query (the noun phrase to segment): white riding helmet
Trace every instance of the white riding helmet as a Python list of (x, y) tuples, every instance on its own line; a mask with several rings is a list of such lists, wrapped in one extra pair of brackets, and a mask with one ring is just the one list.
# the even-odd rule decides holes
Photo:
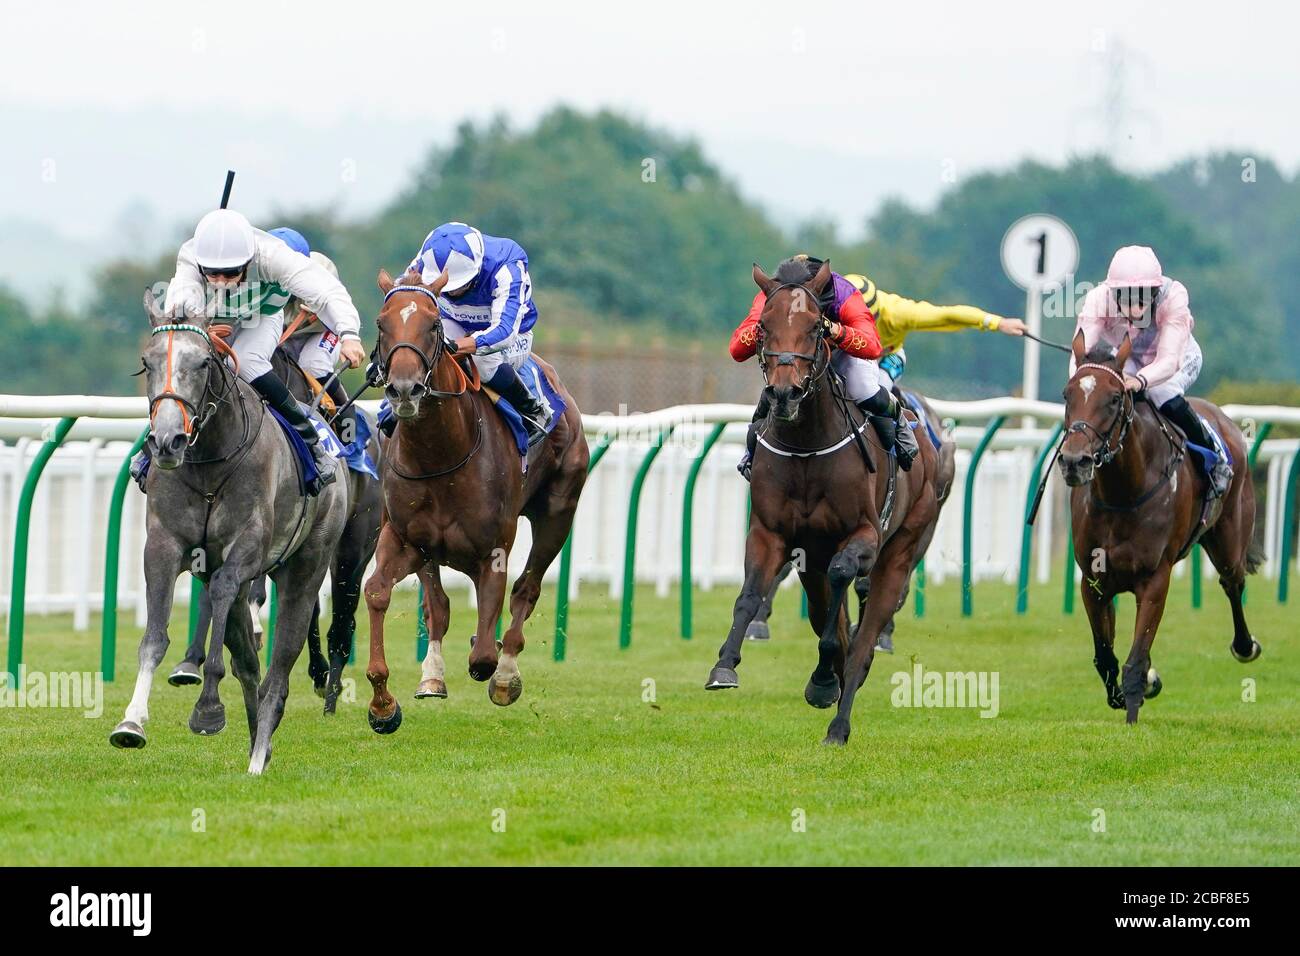
[(194, 252), (197, 263), (201, 270), (227, 270), (240, 268), (250, 262), (254, 255), (256, 247), (253, 227), (243, 215), (233, 210), (219, 209), (206, 214), (199, 222), (194, 235)]
[(327, 256), (322, 253), (313, 250), (309, 255), (310, 259), (315, 262), (337, 279), (339, 278), (339, 272), (335, 263)]

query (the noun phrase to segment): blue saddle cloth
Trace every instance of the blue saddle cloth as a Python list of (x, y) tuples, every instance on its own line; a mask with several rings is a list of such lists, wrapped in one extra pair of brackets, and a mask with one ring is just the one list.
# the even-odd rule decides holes
[[(518, 370), (518, 375), (533, 395), (549, 412), (549, 423), (546, 430), (548, 434), (554, 429), (567, 408), (567, 404), (551, 384), (531, 355)], [(528, 450), (526, 428), (518, 411), (503, 397), (497, 396), (495, 407), (511, 430), (520, 456), (526, 458)], [(392, 419), (393, 413), (388, 400), (384, 399), (380, 405), (378, 423), (382, 426)]]
[[(553, 387), (531, 355), (516, 372), (532, 394), (547, 410), (549, 418), (546, 430), (548, 434), (554, 429), (567, 408), (566, 402)], [(498, 396), (495, 404), (498, 411), (512, 430), (520, 456), (526, 457), (528, 452), (527, 431), (519, 413), (504, 397)]]
[(342, 446), (343, 457), (351, 471), (366, 475), (378, 480), (377, 466), (366, 448), (374, 434), (376, 426), (372, 421), (369, 414), (362, 409), (357, 408), (355, 437), (353, 442)]
[[(927, 413), (918, 396), (908, 390), (899, 389), (908, 405), (916, 415), (919, 421), (924, 424), (927, 432), (935, 448), (939, 449), (941, 445), (941, 437), (935, 432)], [(917, 426), (913, 424), (913, 430)]]
[(1186, 446), (1196, 460), (1208, 482), (1213, 468), (1220, 458), (1224, 458), (1230, 467), (1235, 464), (1231, 452), (1222, 437), (1206, 418), (1202, 416), (1198, 416), (1208, 432), (1216, 443), (1218, 447), (1210, 449), (1188, 440)]
[[(302, 478), (305, 485), (309, 485), (318, 480), (320, 476), (311, 450), (293, 427), (274, 408), (266, 407), (273, 418), (280, 426), (291, 448), (297, 456), (302, 467)], [(322, 443), (329, 454), (333, 457), (344, 457), (344, 449), (330, 428), (317, 415), (311, 414), (310, 418)]]

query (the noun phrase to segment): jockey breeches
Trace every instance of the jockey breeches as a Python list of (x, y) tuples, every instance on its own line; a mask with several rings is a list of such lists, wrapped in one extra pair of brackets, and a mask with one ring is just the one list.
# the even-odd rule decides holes
[[(1147, 390), (1147, 395), (1155, 405), (1161, 406), (1176, 396), (1184, 395), (1197, 378), (1202, 368), (1203, 358), (1201, 350), (1195, 339), (1189, 339), (1180, 367), (1172, 377), (1164, 382), (1150, 386)], [(1143, 366), (1131, 358), (1124, 368), (1125, 374), (1135, 375)]]
[(882, 388), (888, 388), (892, 381), (887, 373), (882, 371), (877, 360), (859, 358), (837, 349), (832, 355), (831, 364), (835, 371), (843, 378), (849, 398), (856, 403), (869, 399)]
[[(229, 320), (233, 330), (228, 341), (238, 359), (238, 375), (244, 381), (250, 383), (272, 370), (272, 357), (278, 345), (283, 327), (283, 313), (277, 313), (270, 316), (255, 316), (245, 320)], [(218, 318), (218, 322), (227, 321)]]
[[(517, 370), (524, 364), (531, 352), (533, 333), (530, 329), (528, 332), (514, 334), (496, 345), (488, 353), (476, 353), (473, 358), (481, 378), (485, 381), (492, 378), (493, 374), (505, 363)], [(453, 320), (443, 318), (442, 322), (447, 339), (457, 339), (469, 334), (461, 325)]]

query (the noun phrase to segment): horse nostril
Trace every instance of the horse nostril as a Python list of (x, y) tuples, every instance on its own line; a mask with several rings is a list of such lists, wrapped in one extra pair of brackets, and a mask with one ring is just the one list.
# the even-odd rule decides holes
[(176, 454), (182, 453), (188, 441), (188, 436), (182, 432), (173, 436), (168, 442), (168, 446), (171, 453)]
[(400, 398), (400, 394), (398, 390), (394, 385), (390, 383), (385, 387), (384, 392), (385, 397), (391, 402), (397, 402)]
[(410, 389), (410, 398), (413, 400), (418, 400), (427, 390), (426, 385), (416, 382)]

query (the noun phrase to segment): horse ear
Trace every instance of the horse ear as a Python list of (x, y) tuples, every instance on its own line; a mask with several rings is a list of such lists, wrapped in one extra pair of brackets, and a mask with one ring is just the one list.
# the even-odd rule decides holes
[(448, 270), (445, 267), (439, 276), (428, 288), (435, 296), (439, 294), (448, 282), (449, 278)]
[(377, 284), (380, 291), (386, 294), (394, 287), (394, 281), (387, 270), (381, 269), (378, 274), (377, 279)]
[(809, 287), (815, 294), (819, 294), (826, 288), (827, 284), (831, 279), (831, 274), (830, 259), (824, 261), (818, 271), (810, 282)]
[(1086, 356), (1085, 341), (1084, 331), (1081, 327), (1076, 333), (1072, 342), (1072, 353), (1074, 360), (1076, 366), (1083, 364)]
[(1114, 358), (1114, 362), (1117, 370), (1122, 370), (1130, 356), (1132, 344), (1128, 334), (1126, 333), (1118, 349)]
[(156, 327), (166, 322), (167, 318), (160, 304), (155, 297), (152, 288), (146, 288), (143, 297), (143, 305), (149, 319), (152, 327)]
[(765, 295), (771, 295), (772, 291), (775, 286), (775, 280), (768, 276), (760, 267), (757, 263), (754, 263), (752, 273), (753, 279)]

